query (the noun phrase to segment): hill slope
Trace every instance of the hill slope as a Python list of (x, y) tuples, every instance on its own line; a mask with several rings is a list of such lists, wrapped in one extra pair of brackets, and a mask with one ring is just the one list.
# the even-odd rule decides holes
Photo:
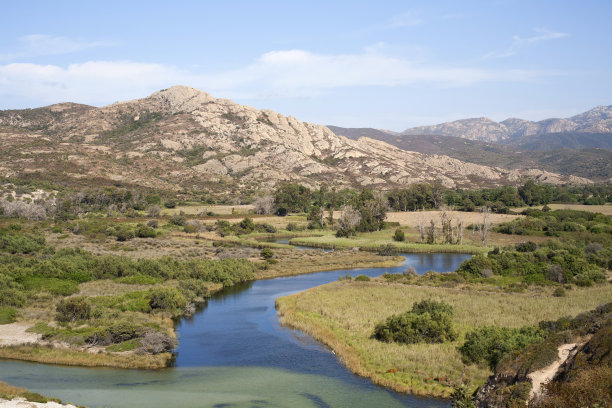
[(352, 140), (335, 134), (324, 126), (308, 123), (267, 110), (259, 110), (222, 99), (216, 99), (207, 93), (188, 87), (178, 86), (157, 92), (143, 99), (118, 103), (99, 108), (67, 103), (37, 109), (0, 112), (0, 142), (1, 152), (0, 176), (15, 176), (35, 173), (37, 178), (66, 183), (108, 183), (131, 184), (173, 190), (181, 189), (218, 191), (229, 193), (270, 186), (283, 181), (293, 181), (315, 186), (322, 182), (337, 186), (371, 186), (384, 188), (417, 182), (438, 180), (448, 187), (463, 186), (468, 187), (519, 183), (523, 176), (554, 183), (569, 182), (583, 183), (588, 180), (562, 176), (538, 170), (511, 171), (464, 162), (445, 156), (409, 152), (370, 138)]

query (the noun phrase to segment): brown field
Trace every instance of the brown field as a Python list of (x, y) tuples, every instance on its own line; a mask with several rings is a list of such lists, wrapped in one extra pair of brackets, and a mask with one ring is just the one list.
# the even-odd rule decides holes
[[(419, 217), (423, 217), (428, 224), (433, 219), (438, 225), (440, 222), (440, 211), (436, 210), (431, 211), (419, 212), (388, 212), (386, 220), (390, 222), (399, 222), (401, 226), (405, 226), (416, 227), (418, 222)], [(465, 226), (482, 223), (482, 215), (478, 212), (447, 211), (447, 215), (453, 220), (461, 219)], [(489, 219), (493, 224), (497, 224), (510, 221), (521, 216), (504, 214), (490, 214)]]

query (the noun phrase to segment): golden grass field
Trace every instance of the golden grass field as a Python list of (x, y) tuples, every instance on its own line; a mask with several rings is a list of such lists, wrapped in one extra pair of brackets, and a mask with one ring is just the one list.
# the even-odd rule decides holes
[[(387, 215), (386, 221), (393, 222), (397, 222), (402, 226), (416, 227), (420, 217), (424, 218), (427, 226), (432, 219), (435, 223), (440, 224), (440, 215), (441, 211), (435, 210), (430, 211), (418, 212), (388, 212)], [(461, 219), (465, 227), (471, 224), (477, 224), (482, 223), (483, 217), (481, 213), (477, 212), (446, 211), (449, 218), (453, 220), (453, 224), (456, 225), (456, 220)], [(512, 221), (513, 219), (523, 216), (504, 214), (489, 214), (490, 223), (497, 224)]]
[[(282, 324), (304, 331), (332, 348), (350, 370), (359, 375), (370, 378), (376, 383), (399, 391), (422, 395), (449, 397), (454, 385), (469, 379), (471, 390), (481, 385), (491, 373), (488, 369), (472, 365), (468, 367), (462, 363), (457, 347), (462, 344), (465, 333), (475, 327), (487, 325), (514, 327), (537, 324), (540, 320), (548, 320), (579, 313), (593, 308), (612, 299), (612, 285), (604, 284), (594, 287), (569, 290), (567, 297), (552, 297), (552, 288), (537, 288), (526, 293), (510, 293), (487, 291), (485, 286), (456, 288), (412, 286), (400, 283), (387, 283), (376, 280), (371, 282), (341, 281), (314, 288), (301, 293), (277, 299), (277, 309)], [(454, 320), (460, 335), (457, 342), (442, 344), (423, 344), (407, 345), (379, 342), (371, 337), (375, 325), (390, 316), (410, 309), (413, 303), (425, 299), (443, 300), (455, 308)]]

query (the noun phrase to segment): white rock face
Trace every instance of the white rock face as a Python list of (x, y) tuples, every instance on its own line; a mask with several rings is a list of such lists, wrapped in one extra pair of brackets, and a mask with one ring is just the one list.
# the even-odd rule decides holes
[[(78, 105), (62, 107), (61, 115), (48, 115), (45, 107), (37, 112), (47, 126), (42, 133), (28, 130), (23, 126), (4, 143), (43, 136), (48, 138), (50, 151), (63, 155), (70, 152), (71, 162), (78, 164), (73, 177), (101, 177), (127, 181), (137, 181), (148, 186), (177, 189), (181, 186), (204, 188), (211, 181), (258, 188), (269, 187), (284, 181), (299, 182), (314, 188), (324, 182), (337, 187), (358, 185), (385, 188), (404, 186), (412, 183), (438, 180), (448, 187), (471, 187), (500, 185), (510, 182), (518, 182), (524, 176), (555, 182), (568, 182), (569, 178), (537, 170), (513, 171), (467, 163), (445, 156), (432, 156), (402, 150), (383, 142), (367, 138), (352, 140), (335, 134), (326, 127), (306, 122), (268, 110), (259, 110), (223, 99), (217, 99), (202, 91), (184, 86), (177, 86), (157, 92), (146, 98), (95, 108)], [(506, 137), (508, 127), (485, 118), (454, 122), (445, 128), (461, 130), (467, 138), (480, 138), (480, 134), (469, 129), (474, 120), (498, 138)], [(21, 171), (32, 164), (18, 158), (2, 162), (10, 163), (2, 173)], [(19, 114), (4, 114), (0, 111), (0, 119), (19, 127)], [(575, 183), (587, 183), (585, 179), (573, 178)], [(53, 162), (49, 162), (49, 168), (35, 171), (52, 171)], [(28, 120), (28, 127), (38, 124)]]

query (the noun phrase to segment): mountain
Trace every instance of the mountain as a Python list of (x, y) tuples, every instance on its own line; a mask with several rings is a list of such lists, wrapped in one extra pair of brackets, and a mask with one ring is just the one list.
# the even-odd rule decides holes
[(336, 186), (367, 186), (382, 188), (405, 185), (416, 182), (438, 180), (448, 187), (472, 187), (519, 183), (526, 177), (553, 183), (584, 183), (590, 181), (577, 177), (563, 176), (540, 170), (508, 170), (468, 163), (442, 155), (429, 155), (403, 150), (380, 141), (365, 137), (353, 140), (337, 135), (324, 126), (308, 123), (267, 110), (259, 110), (224, 99), (217, 99), (204, 92), (184, 86), (177, 86), (154, 93), (147, 98), (117, 103), (100, 108), (70, 103), (63, 103), (35, 109), (0, 111), (0, 177), (29, 177), (71, 185), (133, 185), (170, 190), (208, 191), (223, 194), (234, 194), (259, 188), (269, 188), (280, 182), (291, 181), (315, 186), (323, 182)]
[[(586, 112), (567, 118), (552, 118), (536, 122), (514, 118), (509, 118), (499, 123), (487, 118), (478, 118), (464, 119), (431, 126), (422, 126), (408, 129), (401, 133), (407, 135), (421, 135), (428, 134), (458, 137), (471, 140), (478, 140), (490, 142), (508, 142), (516, 139), (551, 134), (571, 133), (576, 141), (586, 134), (608, 134), (612, 140), (612, 105), (608, 106), (599, 106)], [(611, 149), (612, 143), (609, 139), (605, 145), (600, 144), (596, 146), (579, 146), (583, 148), (598, 147)]]
[[(446, 155), (467, 162), (489, 166), (496, 166), (508, 169), (522, 169), (537, 168), (551, 172), (566, 175), (574, 175), (601, 181), (612, 179), (612, 150), (597, 148), (572, 148), (576, 146), (566, 134), (555, 134), (539, 136), (543, 143), (541, 147), (536, 144), (539, 140), (525, 139), (518, 139), (516, 144), (506, 145), (496, 143), (465, 139), (457, 137), (434, 135), (402, 135), (388, 133), (374, 129), (362, 128), (356, 129), (327, 126), (337, 134), (353, 139), (366, 135), (393, 145), (401, 149), (426, 154)], [(583, 144), (597, 146), (602, 142), (610, 139), (610, 135), (600, 134), (582, 134)], [(525, 144), (520, 144), (521, 140), (525, 140)], [(545, 147), (554, 148), (557, 150), (550, 150)]]

